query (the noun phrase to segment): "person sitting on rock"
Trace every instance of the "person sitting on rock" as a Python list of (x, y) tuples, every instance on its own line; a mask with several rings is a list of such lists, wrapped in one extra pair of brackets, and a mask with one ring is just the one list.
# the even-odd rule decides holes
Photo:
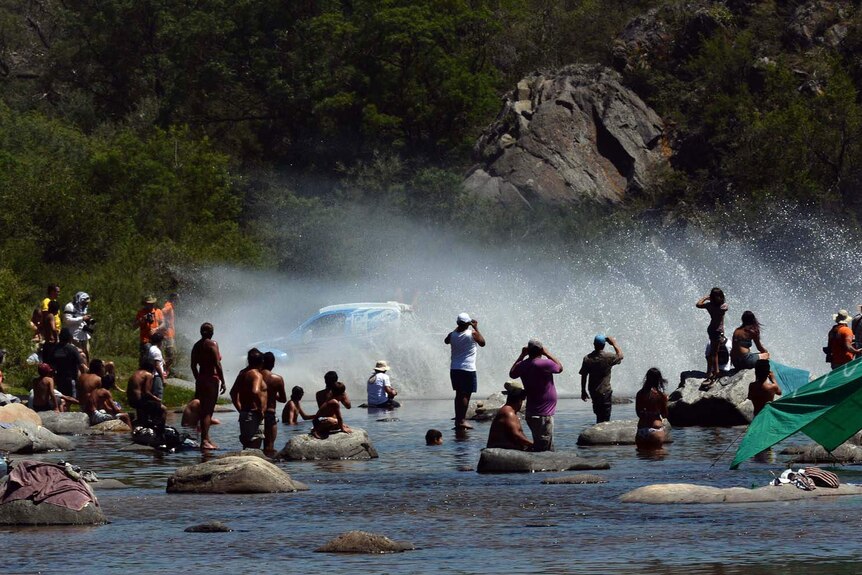
[(443, 444), (443, 438), (442, 434), (439, 430), (435, 429), (429, 429), (426, 433), (425, 438), (426, 446), (435, 446)]
[[(192, 427), (200, 431), (201, 427), (200, 423), (201, 419), (201, 401), (198, 399), (193, 399), (188, 402), (184, 408), (181, 419), (181, 426), (186, 427)], [(211, 417), (211, 425), (219, 425), (221, 424), (220, 420)]]
[(282, 424), (297, 425), (299, 416), (304, 420), (308, 420), (314, 417), (307, 414), (301, 407), (300, 402), (304, 394), (303, 388), (295, 385), (292, 389), (291, 396), (282, 411)]
[(33, 396), (31, 407), (34, 411), (40, 412), (47, 411), (53, 411), (57, 412), (61, 411), (59, 401), (55, 394), (53, 375), (54, 371), (52, 367), (46, 363), (41, 363), (38, 367), (38, 377), (34, 379), (32, 384)]
[(313, 428), (311, 434), (314, 438), (322, 439), (334, 432), (342, 431), (345, 433), (352, 433), (352, 429), (343, 421), (341, 413), (341, 406), (346, 393), (344, 383), (337, 382), (331, 386), (331, 397), (325, 401), (316, 414), (313, 419)]
[[(770, 356), (768, 351), (760, 342), (761, 326), (753, 312), (747, 310), (742, 314), (741, 325), (734, 330), (732, 337), (731, 360), (735, 370), (752, 369), (759, 360), (768, 360)], [(751, 347), (756, 347), (758, 351), (752, 352)]]
[(136, 423), (140, 426), (154, 429), (156, 436), (161, 437), (164, 431), (167, 413), (166, 409), (159, 398), (153, 392), (153, 379), (154, 365), (148, 357), (140, 362), (140, 368), (131, 375), (127, 383), (126, 393), (129, 406), (136, 410)]
[(664, 391), (666, 382), (658, 368), (653, 367), (648, 370), (644, 379), (642, 387), (636, 394), (635, 408), (638, 420), (635, 442), (638, 450), (656, 450), (661, 448), (666, 438), (663, 419), (668, 417), (667, 396)]
[(755, 380), (749, 385), (748, 398), (752, 403), (754, 407), (754, 416), (757, 416), (768, 403), (774, 400), (776, 395), (780, 396), (782, 392), (776, 381), (773, 373), (771, 372), (769, 360), (763, 359), (757, 361), (755, 365)]
[[(324, 376), (325, 388), (316, 393), (316, 401), (319, 409), (328, 399), (332, 398), (332, 389), (335, 383), (338, 383), (338, 374), (334, 371), (329, 371)], [(349, 410), (352, 406), (349, 397), (345, 391), (341, 399), (342, 405)]]
[(507, 396), (506, 404), (499, 409), (492, 422), (489, 433), (487, 448), (499, 448), (504, 449), (527, 450), (533, 448), (533, 443), (525, 435), (518, 415), (526, 397), (526, 391), (522, 383), (515, 381), (507, 381), (504, 385), (503, 394)]
[(391, 385), (389, 375), (386, 373), (390, 368), (385, 360), (381, 360), (376, 363), (373, 373), (367, 381), (367, 406), (371, 408), (393, 409), (401, 406), (394, 399), (398, 392)]
[(127, 413), (121, 411), (117, 406), (110, 391), (109, 390), (98, 387), (89, 395), (92, 411), (87, 412), (90, 417), (90, 425), (96, 425), (107, 421), (120, 420), (131, 429), (132, 425), (131, 419)]

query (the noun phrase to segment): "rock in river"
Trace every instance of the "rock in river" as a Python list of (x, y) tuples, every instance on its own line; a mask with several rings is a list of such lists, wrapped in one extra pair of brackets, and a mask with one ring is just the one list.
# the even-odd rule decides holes
[(690, 484), (655, 484), (641, 487), (623, 494), (619, 500), (625, 503), (670, 504), (749, 503), (787, 501), (820, 497), (851, 495), (862, 495), (862, 486), (843, 484), (836, 488), (818, 488), (812, 491), (804, 491), (790, 484), (778, 486), (768, 486), (751, 489), (740, 487), (727, 488)]
[(37, 412), (20, 403), (13, 403), (4, 406), (0, 406), (0, 423), (14, 423), (20, 421), (26, 421), (36, 425), (43, 425), (42, 420)]
[(188, 527), (183, 531), (190, 533), (218, 533), (231, 532), (232, 529), (220, 521), (210, 521), (208, 522)]
[(402, 552), (415, 549), (414, 545), (404, 542), (398, 542), (384, 536), (363, 531), (353, 530), (342, 534), (315, 550), (315, 552), (338, 553), (378, 554)]
[(61, 435), (78, 435), (87, 434), (90, 430), (90, 425), (89, 418), (86, 413), (76, 412), (47, 412), (41, 412), (42, 425), (54, 433)]
[(669, 395), (668, 409), (670, 422), (674, 427), (705, 426), (726, 427), (749, 424), (753, 416), (753, 406), (747, 398), (749, 384), (754, 381), (754, 370), (740, 370), (734, 374), (720, 378), (707, 389), (702, 389), (705, 380), (698, 377), (684, 378), (677, 389)]
[(365, 460), (377, 458), (378, 454), (364, 429), (352, 428), (352, 433), (332, 433), (325, 439), (318, 439), (308, 434), (294, 435), (276, 457), (276, 459), (289, 460)]
[(0, 452), (19, 453), (41, 453), (51, 451), (67, 451), (75, 448), (73, 443), (70, 439), (56, 435), (49, 430), (45, 428), (26, 421), (21, 421), (6, 429), (0, 429)]
[[(577, 445), (634, 445), (637, 426), (637, 420), (617, 420), (600, 423), (587, 427), (579, 436), (577, 440)], [(671, 428), (670, 423), (665, 419), (664, 426), (666, 434), (666, 443), (673, 442), (670, 434)]]
[(109, 522), (101, 510), (92, 503), (88, 504), (82, 509), (77, 511), (49, 503), (36, 504), (30, 500), (17, 500), (0, 505), (0, 525), (27, 525), (31, 526), (48, 525), (100, 525)]
[(492, 448), (486, 448), (481, 450), (480, 459), (476, 471), (480, 473), (500, 473), (523, 472), (557, 471), (609, 469), (610, 465), (606, 460), (595, 458), (583, 458), (574, 452), (547, 451), (538, 453), (506, 449)]
[(288, 474), (273, 464), (255, 456), (239, 456), (217, 459), (199, 464), (179, 468), (167, 481), (167, 492), (172, 493), (273, 493), (303, 491), (309, 489), (305, 484), (292, 480)]

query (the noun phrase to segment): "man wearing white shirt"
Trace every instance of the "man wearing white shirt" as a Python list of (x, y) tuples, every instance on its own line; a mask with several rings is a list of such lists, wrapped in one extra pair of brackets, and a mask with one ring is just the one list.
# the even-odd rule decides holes
[(486, 342), (484, 338), (478, 329), (478, 322), (470, 317), (467, 313), (460, 313), (456, 320), (457, 328), (445, 337), (444, 343), (451, 346), (450, 377), (453, 389), (456, 393), (454, 405), (455, 413), (455, 428), (460, 429), (473, 429), (466, 422), (466, 415), (471, 395), (477, 391), (476, 354), (477, 347), (484, 347)]

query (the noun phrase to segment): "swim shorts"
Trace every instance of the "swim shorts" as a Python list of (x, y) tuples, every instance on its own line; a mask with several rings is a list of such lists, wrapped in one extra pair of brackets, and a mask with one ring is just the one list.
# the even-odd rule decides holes
[(453, 390), (463, 393), (475, 393), (477, 390), (477, 375), (475, 371), (471, 371), (452, 369), (450, 372), (450, 377)]
[(266, 411), (264, 415), (264, 423), (265, 427), (275, 426), (278, 422), (276, 414), (274, 411)]
[(760, 357), (760, 352), (750, 352), (737, 360), (733, 361), (733, 366), (737, 369), (753, 369)]
[(243, 443), (249, 443), (258, 440), (263, 439), (264, 435), (262, 430), (263, 414), (258, 411), (241, 411), (239, 414), (240, 440)]
[(104, 410), (95, 410), (90, 416), (90, 425), (96, 425), (107, 421), (111, 421), (117, 419), (115, 415), (108, 413)]

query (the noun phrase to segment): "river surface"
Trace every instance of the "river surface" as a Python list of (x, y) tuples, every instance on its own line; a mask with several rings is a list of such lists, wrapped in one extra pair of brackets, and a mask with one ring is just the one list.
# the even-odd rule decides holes
[[(580, 448), (582, 456), (608, 458), (612, 469), (599, 472), (609, 483), (593, 485), (542, 485), (542, 480), (560, 473), (480, 475), (474, 471), (490, 425), (479, 422), (466, 439), (457, 439), (451, 428), (452, 401), (415, 400), (387, 416), (400, 421), (377, 421), (388, 414), (354, 408), (345, 414), (349, 425), (367, 429), (381, 457), (367, 462), (286, 462), (278, 465), (311, 488), (306, 493), (262, 495), (170, 495), (165, 492), (166, 481), (176, 467), (202, 461), (198, 451), (166, 455), (120, 452), (129, 440), (120, 435), (77, 437), (77, 452), (41, 456), (51, 461), (65, 458), (100, 475), (125, 481), (132, 489), (96, 492), (111, 524), (97, 527), (51, 528), (0, 528), (3, 573), (246, 573), (269, 572), (418, 574), (423, 573), (633, 573), (686, 574), (859, 573), (862, 568), (862, 549), (857, 541), (862, 522), (862, 497), (844, 497), (782, 503), (661, 506), (619, 503), (618, 496), (631, 489), (658, 482), (689, 482), (725, 486), (760, 486), (770, 481), (770, 470), (781, 472), (783, 455), (773, 463), (746, 462), (738, 472), (727, 470), (734, 448), (721, 455), (740, 432), (736, 429), (676, 429), (663, 458), (639, 458), (633, 446)], [(313, 550), (344, 531), (363, 529), (413, 543), (419, 549), (402, 554), (378, 556), (320, 554)], [(555, 441), (558, 450), (575, 450), (578, 432), (595, 421), (588, 403), (566, 398), (558, 406)], [(224, 424), (213, 428), (213, 439), (225, 450), (239, 449), (234, 413), (221, 413)], [(229, 533), (205, 534), (184, 533), (185, 527), (210, 520), (222, 520), (236, 531)], [(430, 427), (444, 431), (444, 445), (426, 448), (423, 435)], [(308, 424), (294, 428), (280, 426), (278, 448), (291, 434), (308, 432)], [(843, 481), (862, 482), (862, 473), (845, 468), (837, 470)], [(613, 419), (631, 418), (633, 405), (615, 405)]]

